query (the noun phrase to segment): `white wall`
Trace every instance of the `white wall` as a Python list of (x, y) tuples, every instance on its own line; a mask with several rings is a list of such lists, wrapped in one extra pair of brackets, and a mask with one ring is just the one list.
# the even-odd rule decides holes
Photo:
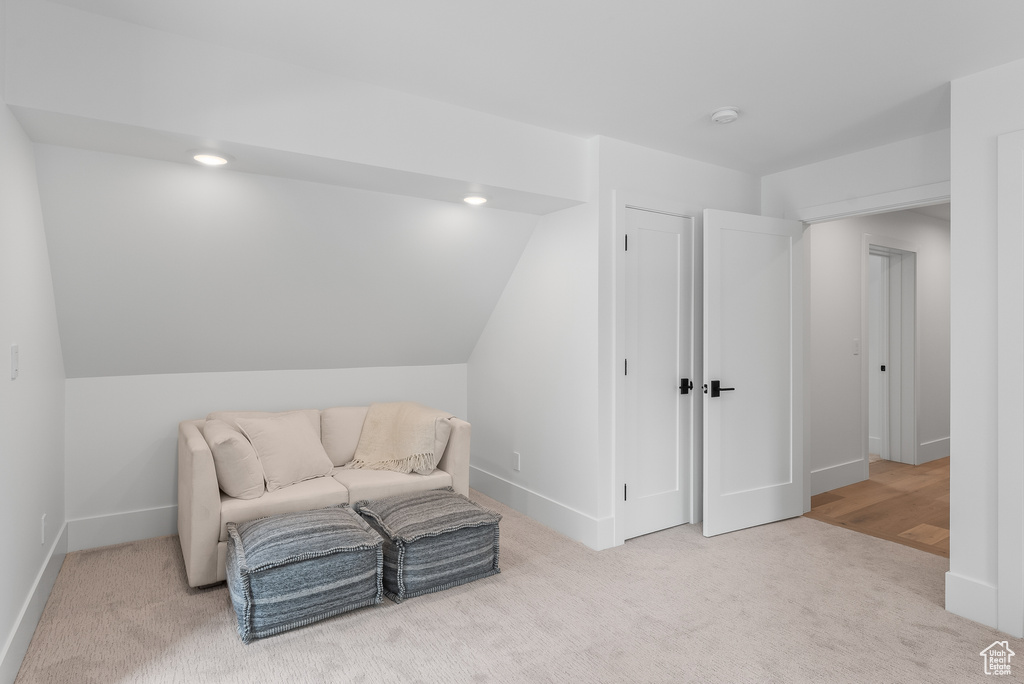
[(762, 215), (784, 218), (798, 218), (799, 210), (950, 181), (950, 134), (948, 130), (921, 136), (765, 176), (762, 180)]
[[(810, 462), (812, 495), (861, 480), (866, 472), (862, 424), (862, 355), (853, 355), (853, 340), (862, 338), (862, 260), (865, 234), (897, 239), (917, 253), (917, 438), (920, 455), (927, 459), (948, 456), (949, 418), (949, 223), (911, 210), (815, 224), (807, 230), (809, 250), (809, 347), (806, 362), (808, 394), (807, 413), (809, 440), (805, 453)], [(869, 340), (861, 339), (861, 354), (867, 354)]]
[[(998, 387), (997, 298), (1001, 295), (1011, 297), (1019, 310), (1024, 304), (1022, 292), (1000, 293), (997, 286), (997, 136), (1024, 128), (1024, 61), (1017, 61), (952, 82), (951, 147), (952, 172), (951, 351), (952, 361), (951, 382), (957, 389), (951, 399), (951, 540), (950, 571), (947, 577), (947, 609), (990, 625), (998, 625), (999, 601), (996, 588), (999, 581), (998, 556), (1000, 552), (1021, 553), (1021, 540), (999, 537), (999, 526), (1005, 523), (1019, 527), (1021, 521), (1003, 521), (998, 518), (999, 457), (997, 442)], [(1012, 549), (999, 549), (998, 543), (1012, 544)], [(1020, 453), (1008, 456), (1020, 460)]]
[(216, 410), (282, 410), (367, 404), (376, 401), (412, 400), (467, 417), (466, 364), (432, 366), (317, 370), (145, 375), (68, 379), (66, 383), (67, 421), (66, 476), (69, 547), (74, 550), (176, 533), (177, 423), (183, 420), (201, 418)]
[[(62, 536), (65, 515), (64, 494), (64, 375), (50, 270), (36, 180), (32, 147), (6, 106), (0, 101), (0, 304), (0, 458), (5, 470), (3, 494), (0, 498), (0, 515), (4, 558), (0, 568), (0, 681), (13, 681), (64, 554), (67, 538)], [(10, 379), (10, 345), (19, 344), (21, 372), (16, 380)], [(41, 516), (46, 515), (45, 537), (41, 536)]]
[(307, 182), (49, 145), (37, 145), (38, 169), (67, 377), (220, 371), (366, 367), (465, 363), (537, 221), (537, 216)]
[[(609, 513), (600, 505), (597, 494), (601, 475), (597, 462), (597, 217), (594, 205), (585, 205), (546, 216), (540, 222), (474, 350), (468, 365), (470, 420), (474, 427), (471, 485), (592, 546), (600, 546), (599, 533)], [(513, 472), (511, 461), (513, 450), (522, 453), (522, 470)]]

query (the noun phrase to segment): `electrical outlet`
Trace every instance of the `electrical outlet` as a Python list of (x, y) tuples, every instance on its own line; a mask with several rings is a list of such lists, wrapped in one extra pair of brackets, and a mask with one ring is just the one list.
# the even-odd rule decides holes
[(46, 539), (46, 514), (42, 514), (41, 521), (41, 545), (45, 545)]
[(512, 469), (517, 472), (521, 470), (521, 456), (520, 452), (513, 452), (512, 457)]

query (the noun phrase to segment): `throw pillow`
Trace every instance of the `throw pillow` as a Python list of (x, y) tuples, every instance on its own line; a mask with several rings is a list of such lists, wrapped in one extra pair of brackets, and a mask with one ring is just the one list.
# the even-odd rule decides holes
[(246, 437), (223, 421), (212, 420), (206, 422), (203, 428), (203, 434), (212, 452), (216, 474), (220, 488), (231, 497), (242, 499), (253, 499), (261, 497), (265, 491), (263, 470), (254, 449)]
[(239, 426), (252, 445), (262, 466), (268, 491), (273, 491), (301, 481), (328, 475), (332, 472), (334, 466), (323, 447), (308, 419), (300, 413), (285, 413), (272, 417), (244, 419), (237, 420)]

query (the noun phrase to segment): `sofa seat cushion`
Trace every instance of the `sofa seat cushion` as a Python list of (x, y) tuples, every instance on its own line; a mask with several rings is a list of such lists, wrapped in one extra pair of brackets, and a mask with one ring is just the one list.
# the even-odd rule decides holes
[(443, 470), (435, 470), (427, 476), (414, 473), (406, 474), (384, 470), (357, 470), (337, 468), (333, 472), (333, 478), (348, 490), (351, 504), (364, 499), (376, 499), (398, 494), (444, 488), (452, 486), (452, 476)]
[(228, 541), (227, 522), (239, 524), (267, 516), (338, 505), (349, 502), (349, 494), (345, 487), (331, 477), (322, 477), (301, 482), (272, 492), (268, 492), (258, 499), (235, 499), (222, 494), (221, 501), (220, 541)]

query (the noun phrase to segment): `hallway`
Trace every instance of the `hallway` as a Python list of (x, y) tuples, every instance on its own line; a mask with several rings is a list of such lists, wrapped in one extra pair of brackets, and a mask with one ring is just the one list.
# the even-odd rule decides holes
[(869, 464), (869, 479), (858, 483), (813, 496), (807, 517), (915, 548), (949, 558), (949, 468), (950, 458), (946, 457), (917, 466), (882, 460)]

